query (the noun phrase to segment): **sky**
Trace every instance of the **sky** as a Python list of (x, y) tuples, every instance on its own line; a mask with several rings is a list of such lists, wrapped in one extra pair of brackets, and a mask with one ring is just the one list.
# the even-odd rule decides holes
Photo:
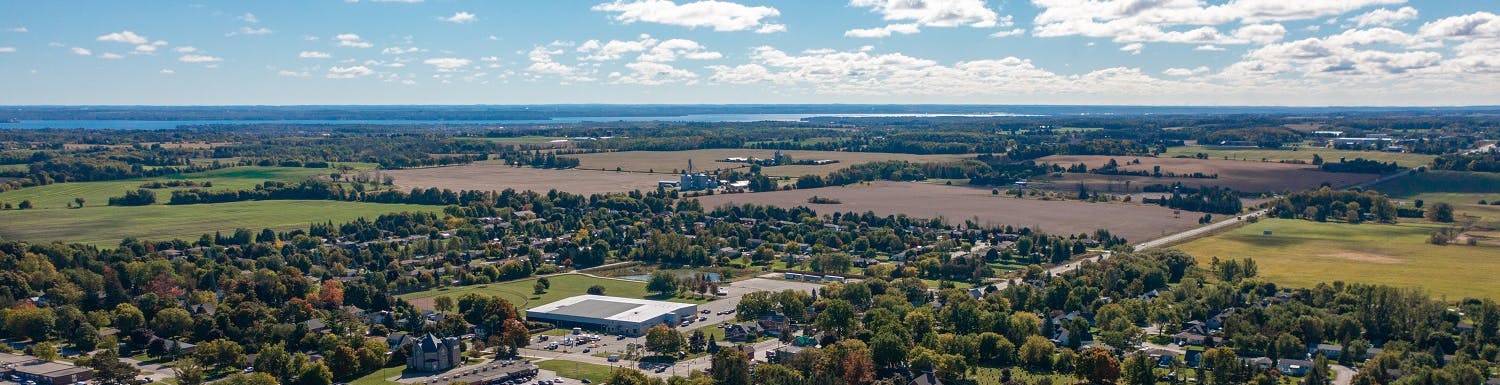
[(735, 104), (740, 103), (1025, 104), (1373, 106), (1500, 105), (1500, 0), (457, 0), (53, 1), (0, 0), (0, 105), (556, 104), (589, 103)]

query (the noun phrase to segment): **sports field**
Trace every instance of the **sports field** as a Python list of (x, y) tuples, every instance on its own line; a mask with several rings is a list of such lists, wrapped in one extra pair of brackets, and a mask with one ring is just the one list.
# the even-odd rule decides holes
[(1193, 241), (1176, 247), (1195, 256), (1205, 269), (1212, 258), (1227, 259), (1254, 258), (1258, 264), (1260, 275), (1280, 284), (1298, 287), (1310, 287), (1321, 282), (1342, 281), (1424, 288), (1435, 296), (1454, 300), (1464, 297), (1500, 298), (1500, 247), (1489, 246), (1433, 245), (1427, 243), (1430, 233), (1441, 226), (1421, 223), (1403, 223), (1391, 225), (1369, 224), (1320, 223), (1302, 220), (1269, 219), (1214, 236)]
[(527, 309), (569, 297), (586, 294), (589, 287), (595, 285), (605, 286), (605, 295), (618, 297), (637, 298), (693, 303), (701, 303), (707, 301), (678, 298), (662, 298), (645, 290), (645, 282), (598, 278), (580, 274), (564, 274), (547, 277), (551, 287), (542, 295), (533, 295), (533, 287), (537, 279), (531, 278), (507, 282), (443, 288), (397, 295), (421, 309), (433, 309), (433, 298), (445, 295), (457, 300), (462, 295), (473, 292), (502, 297), (511, 302), (519, 309)]
[(1209, 159), (1221, 159), (1249, 161), (1257, 162), (1262, 161), (1276, 162), (1284, 160), (1301, 160), (1311, 164), (1314, 153), (1329, 162), (1336, 162), (1341, 158), (1353, 159), (1361, 158), (1383, 162), (1395, 162), (1402, 167), (1413, 168), (1430, 164), (1435, 157), (1434, 155), (1372, 151), (1359, 151), (1312, 147), (1302, 147), (1295, 149), (1275, 149), (1243, 148), (1189, 145), (1168, 148), (1167, 152), (1159, 156), (1168, 158), (1182, 156), (1192, 157), (1200, 153), (1206, 154)]
[(312, 223), (345, 223), (361, 217), (373, 219), (380, 214), (407, 211), (440, 212), (442, 206), (401, 205), (356, 202), (276, 200), (192, 205), (160, 205), (125, 207), (99, 205), (76, 209), (0, 210), (0, 238), (25, 240), (36, 242), (55, 241), (87, 243), (111, 248), (127, 237), (152, 240), (179, 239), (195, 242), (202, 234), (218, 231), (231, 232), (238, 228), (288, 230), (307, 227)]

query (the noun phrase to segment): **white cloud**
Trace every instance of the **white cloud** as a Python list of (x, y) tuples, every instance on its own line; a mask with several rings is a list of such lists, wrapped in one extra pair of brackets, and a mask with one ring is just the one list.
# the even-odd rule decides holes
[(1207, 44), (1205, 45), (1201, 45), (1194, 48), (1195, 51), (1209, 51), (1216, 52), (1225, 51), (1228, 49), (1211, 44)]
[(1355, 22), (1358, 27), (1377, 26), (1391, 26), (1415, 19), (1419, 16), (1418, 10), (1408, 6), (1394, 11), (1384, 8), (1374, 10), (1364, 14), (1353, 17), (1350, 20)]
[(1026, 30), (1021, 28), (1016, 28), (1014, 29), (997, 31), (989, 35), (991, 37), (998, 38), (1002, 38), (1021, 35), (1025, 34)]
[(570, 81), (592, 81), (596, 79), (576, 67), (556, 62), (552, 57), (565, 52), (560, 48), (571, 44), (556, 42), (546, 46), (538, 45), (527, 53), (528, 59), (531, 63), (525, 70), (533, 76), (542, 75), (555, 75)]
[(344, 47), (365, 48), (369, 48), (373, 46), (373, 44), (362, 40), (359, 35), (350, 33), (336, 35), (334, 39), (338, 40), (338, 45)]
[(439, 20), (451, 23), (469, 23), (473, 22), (477, 20), (477, 16), (474, 14), (460, 11), (455, 13), (451, 16), (444, 18), (440, 17)]
[(146, 38), (128, 30), (117, 32), (99, 36), (96, 40), (103, 42), (112, 42), (139, 45), (145, 44), (150, 40)]
[(21, 27), (16, 27), (7, 29), (8, 32), (23, 33), (29, 32), (28, 28), (24, 26), (19, 26)]
[(1184, 68), (1170, 68), (1162, 72), (1166, 75), (1180, 77), (1194, 76), (1206, 73), (1211, 70), (1205, 66), (1200, 66), (1192, 69)]
[(277, 72), (278, 76), (287, 77), (310, 77), (312, 73), (304, 71), (281, 70)]
[(1197, 44), (1265, 44), (1271, 41), (1279, 41), (1280, 37), (1266, 34), (1242, 35), (1238, 31), (1234, 34), (1226, 35), (1219, 30), (1219, 26), (1234, 23), (1245, 25), (1241, 31), (1259, 33), (1274, 32), (1273, 28), (1280, 28), (1283, 36), (1285, 29), (1278, 24), (1267, 24), (1245, 31), (1249, 26), (1259, 23), (1298, 20), (1308, 20), (1338, 15), (1370, 6), (1402, 3), (1407, 0), (1349, 0), (1327, 1), (1237, 0), (1211, 5), (1199, 0), (1032, 0), (1033, 5), (1041, 9), (1033, 21), (1033, 34), (1040, 37), (1078, 36), (1108, 38), (1120, 43), (1151, 42), (1163, 42)]
[(328, 53), (317, 51), (301, 51), (299, 54), (299, 58), (310, 59), (325, 59), (333, 57)]
[(175, 70), (169, 69), (163, 69), (159, 71), (159, 73), (168, 75), (175, 74)]
[(179, 57), (179, 61), (189, 63), (209, 63), (222, 61), (221, 58), (212, 56), (196, 54), (187, 54)]
[(721, 53), (709, 50), (696, 41), (684, 39), (672, 39), (661, 41), (644, 34), (637, 40), (629, 41), (612, 40), (604, 43), (598, 40), (589, 40), (579, 45), (575, 51), (585, 55), (579, 60), (592, 61), (610, 61), (622, 59), (625, 55), (640, 53), (635, 60), (645, 62), (670, 62), (682, 58), (693, 60), (709, 60), (718, 59), (724, 57)]
[(179, 53), (190, 53), (198, 51), (195, 47), (191, 46), (182, 46), (175, 49), (175, 51)]
[(382, 49), (381, 54), (404, 54), (422, 52), (426, 50), (416, 47), (389, 47)]
[(148, 44), (144, 44), (138, 45), (133, 49), (137, 53), (146, 53), (144, 54), (154, 53), (158, 47), (166, 46), (168, 43), (164, 41), (159, 40)]
[(114, 60), (115, 59), (120, 59), (124, 56), (113, 53), (103, 53), (98, 56), (99, 58), (104, 59)]
[(1449, 39), (1500, 38), (1500, 15), (1482, 11), (1470, 14), (1450, 17), (1432, 21), (1420, 26), (1420, 34), (1425, 37)]
[(871, 8), (872, 12), (883, 14), (883, 19), (889, 21), (906, 21), (922, 26), (945, 27), (970, 26), (980, 28), (1011, 25), (1009, 17), (1002, 18), (993, 10), (987, 7), (984, 0), (925, 0), (921, 1), (903, 0), (850, 0), (850, 6)]
[(263, 27), (257, 28), (246, 27), (242, 27), (237, 31), (226, 33), (226, 36), (230, 36), (247, 35), (253, 36), (254, 35), (266, 35), (274, 33), (274, 31), (268, 28)]
[(1121, 51), (1129, 52), (1133, 54), (1140, 54), (1144, 48), (1144, 44), (1139, 42), (1135, 43), (1131, 43), (1123, 46), (1118, 49)]
[(462, 58), (431, 58), (423, 61), (424, 64), (432, 65), (440, 71), (450, 71), (462, 68), (472, 64), (471, 60)]
[(610, 77), (613, 82), (621, 84), (655, 85), (687, 82), (692, 85), (694, 79), (699, 75), (687, 70), (676, 68), (668, 64), (655, 62), (634, 62), (625, 64), (630, 73), (611, 73)]
[(764, 6), (748, 6), (733, 2), (712, 0), (697, 1), (678, 4), (670, 0), (617, 0), (613, 2), (595, 5), (591, 10), (615, 13), (612, 17), (614, 20), (628, 24), (639, 22), (655, 23), (693, 28), (705, 27), (712, 28), (716, 31), (741, 31), (752, 30), (758, 33), (772, 33), (786, 31), (785, 26), (765, 20), (780, 16), (780, 11), (776, 8)]
[(259, 19), (252, 13), (246, 13), (238, 18), (243, 21), (254, 24), (255, 23), (259, 23)]
[(340, 67), (336, 66), (329, 69), (325, 77), (332, 79), (345, 79), (362, 77), (374, 74), (374, 71), (364, 66), (358, 66)]
[(91, 51), (87, 49), (79, 47), (73, 47), (71, 50), (72, 53), (83, 56), (88, 56), (93, 55)]
[(17, 51), (16, 47), (10, 46), (0, 46), (0, 53), (13, 53)]
[(858, 29), (853, 29), (845, 31), (844, 36), (856, 38), (882, 38), (891, 36), (893, 33), (906, 34), (914, 34), (920, 32), (918, 24), (912, 23), (910, 24), (893, 24), (878, 28)]

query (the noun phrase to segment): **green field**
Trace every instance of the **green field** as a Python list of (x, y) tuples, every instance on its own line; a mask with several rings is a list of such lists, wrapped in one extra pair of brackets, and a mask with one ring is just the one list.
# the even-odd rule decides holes
[(1199, 153), (1207, 154), (1209, 159), (1224, 159), (1254, 161), (1266, 160), (1273, 162), (1284, 160), (1301, 160), (1311, 163), (1314, 154), (1320, 155), (1325, 161), (1336, 162), (1341, 158), (1355, 159), (1362, 158), (1384, 162), (1395, 162), (1401, 166), (1411, 168), (1430, 164), (1436, 156), (1423, 154), (1344, 150), (1324, 148), (1303, 147), (1297, 150), (1283, 149), (1266, 149), (1226, 148), (1210, 146), (1191, 145), (1187, 146), (1170, 147), (1160, 157), (1194, 156)]
[(372, 219), (383, 213), (410, 211), (439, 212), (441, 206), (402, 205), (356, 202), (276, 200), (193, 205), (118, 207), (89, 205), (81, 209), (44, 209), (0, 211), (0, 238), (34, 241), (55, 241), (87, 243), (105, 247), (117, 246), (120, 240), (129, 237), (154, 240), (182, 239), (195, 242), (202, 234), (217, 231), (231, 232), (237, 228), (245, 228), (257, 231), (263, 228), (282, 230), (306, 228), (310, 223), (331, 221), (338, 223), (348, 222), (360, 217)]
[(1404, 223), (1391, 225), (1367, 224), (1322, 223), (1300, 220), (1268, 219), (1221, 234), (1193, 241), (1176, 247), (1197, 257), (1201, 267), (1206, 267), (1211, 258), (1227, 259), (1254, 258), (1258, 264), (1260, 276), (1281, 284), (1299, 287), (1310, 287), (1318, 283), (1340, 281), (1423, 288), (1435, 296), (1454, 300), (1464, 297), (1500, 298), (1500, 246), (1435, 246), (1427, 243), (1428, 235), (1441, 226), (1422, 223)]
[(1500, 201), (1500, 173), (1441, 171), (1427, 171), (1399, 178), (1371, 187), (1371, 189), (1379, 191), (1398, 199), (1407, 200), (1422, 199), (1424, 203), (1443, 202), (1454, 205), (1457, 213), (1478, 217), (1481, 226), (1500, 229), (1500, 205), (1479, 205), (1478, 201), (1483, 200), (1487, 202)]
[(548, 277), (550, 288), (542, 295), (533, 295), (534, 278), (498, 283), (443, 288), (404, 294), (397, 296), (410, 301), (420, 308), (431, 309), (431, 298), (444, 295), (457, 299), (467, 293), (480, 293), (503, 297), (521, 309), (527, 309), (569, 297), (586, 294), (589, 287), (595, 285), (605, 286), (605, 295), (621, 297), (650, 299), (692, 303), (701, 303), (707, 301), (684, 298), (665, 298), (649, 293), (645, 289), (645, 282), (598, 278), (580, 274), (564, 274)]
[[(213, 186), (208, 190), (247, 190), (266, 181), (299, 182), (313, 176), (330, 174), (331, 170), (323, 169), (268, 167), (234, 167), (196, 173), (180, 174), (161, 177), (110, 181), (63, 183), (32, 187), (0, 193), (0, 202), (16, 204), (24, 200), (30, 200), (37, 209), (65, 208), (73, 203), (75, 198), (84, 197), (86, 207), (107, 205), (108, 198), (120, 196), (126, 192), (138, 189), (144, 183), (152, 181), (180, 180), (184, 179), (202, 182), (212, 182)], [(164, 204), (170, 197), (172, 189), (156, 189), (159, 204)]]
[(594, 383), (598, 383), (602, 384), (607, 379), (614, 368), (608, 366), (578, 362), (554, 359), (537, 362), (537, 366), (542, 369), (556, 372), (558, 376), (576, 380), (587, 379)]
[(388, 378), (399, 376), (405, 369), (406, 365), (402, 365), (393, 367), (383, 368), (359, 378), (349, 382), (353, 385), (398, 385), (401, 383), (385, 380)]

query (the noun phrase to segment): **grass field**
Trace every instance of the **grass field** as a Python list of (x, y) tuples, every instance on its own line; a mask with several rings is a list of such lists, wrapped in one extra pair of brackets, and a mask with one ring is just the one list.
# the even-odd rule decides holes
[(397, 377), (402, 374), (406, 367), (405, 365), (390, 367), (381, 369), (349, 382), (353, 385), (400, 385), (400, 383), (387, 380), (387, 378)]
[[(272, 167), (233, 167), (196, 173), (180, 174), (161, 177), (110, 181), (63, 183), (32, 187), (0, 193), (0, 202), (16, 204), (24, 200), (30, 200), (37, 209), (62, 209), (73, 203), (74, 199), (81, 197), (86, 200), (85, 207), (106, 206), (109, 198), (120, 196), (126, 192), (138, 189), (143, 184), (151, 181), (188, 180), (214, 183), (210, 190), (246, 190), (266, 181), (299, 182), (313, 176), (330, 174), (330, 169), (320, 169)], [(156, 189), (158, 203), (165, 204), (173, 189)]]
[(570, 361), (553, 359), (537, 362), (537, 366), (542, 369), (556, 372), (558, 376), (576, 380), (587, 379), (594, 383), (602, 384), (607, 379), (614, 368), (608, 366)]
[(433, 298), (444, 294), (457, 300), (462, 295), (473, 292), (503, 297), (521, 309), (527, 309), (572, 296), (587, 294), (587, 289), (594, 285), (605, 286), (605, 295), (632, 298), (642, 298), (680, 302), (701, 303), (705, 301), (676, 298), (662, 298), (658, 295), (648, 295), (643, 282), (596, 278), (580, 274), (565, 274), (548, 277), (551, 287), (542, 295), (532, 295), (536, 279), (526, 279), (501, 283), (484, 284), (436, 289), (399, 295), (421, 309), (433, 309)]
[[(600, 169), (645, 172), (668, 173), (686, 168), (690, 158), (696, 170), (730, 169), (748, 166), (742, 163), (718, 162), (725, 158), (738, 157), (772, 158), (776, 150), (744, 149), (707, 149), (684, 151), (634, 151), (569, 155), (580, 160), (580, 169)], [(782, 153), (796, 160), (838, 160), (839, 163), (824, 165), (794, 165), (765, 167), (762, 172), (770, 176), (799, 176), (811, 174), (823, 175), (851, 165), (884, 160), (902, 160), (916, 162), (928, 162), (971, 158), (973, 155), (920, 155), (885, 153), (789, 150)]]
[(1204, 153), (1211, 159), (1224, 159), (1250, 161), (1265, 161), (1275, 162), (1283, 160), (1302, 160), (1310, 164), (1315, 153), (1326, 161), (1335, 162), (1342, 158), (1352, 159), (1361, 158), (1383, 162), (1395, 162), (1402, 167), (1413, 168), (1429, 164), (1436, 156), (1421, 154), (1347, 150), (1303, 147), (1295, 150), (1287, 149), (1254, 149), (1192, 145), (1171, 147), (1160, 157), (1193, 156), (1199, 153)]
[(364, 217), (371, 219), (383, 213), (410, 211), (439, 212), (441, 206), (401, 205), (331, 201), (251, 201), (229, 203), (173, 206), (161, 205), (126, 207), (115, 207), (91, 204), (81, 209), (44, 209), (0, 211), (0, 238), (34, 241), (55, 241), (87, 243), (105, 247), (117, 246), (120, 240), (129, 237), (153, 240), (181, 239), (194, 242), (203, 234), (218, 231), (231, 232), (237, 228), (245, 228), (257, 231), (263, 228), (282, 230), (306, 228), (310, 223), (331, 221), (341, 223)]
[(1457, 213), (1478, 217), (1481, 226), (1500, 230), (1500, 205), (1478, 205), (1480, 199), (1489, 202), (1500, 201), (1500, 174), (1477, 172), (1429, 171), (1398, 178), (1370, 188), (1379, 191), (1398, 199), (1411, 200), (1422, 199), (1424, 203), (1441, 202), (1453, 204)]
[(1394, 225), (1326, 223), (1298, 220), (1270, 219), (1176, 247), (1193, 255), (1206, 267), (1211, 258), (1227, 259), (1254, 258), (1258, 264), (1260, 275), (1278, 283), (1298, 287), (1310, 287), (1321, 282), (1341, 281), (1423, 288), (1436, 296), (1454, 300), (1464, 297), (1500, 298), (1500, 246), (1437, 246), (1426, 243), (1431, 232), (1440, 226), (1420, 223), (1403, 223)]

